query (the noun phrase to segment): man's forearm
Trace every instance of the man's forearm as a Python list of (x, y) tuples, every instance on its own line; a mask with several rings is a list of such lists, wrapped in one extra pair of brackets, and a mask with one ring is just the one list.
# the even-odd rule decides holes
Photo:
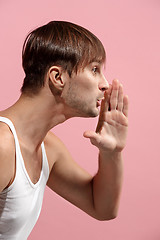
[(108, 220), (116, 217), (118, 209), (120, 196), (123, 177), (123, 166), (122, 153), (120, 152), (113, 153), (107, 154), (109, 153), (100, 152), (99, 155), (99, 169), (93, 180), (93, 189), (94, 207), (97, 215), (100, 220)]
[(121, 151), (123, 150), (126, 144), (127, 135), (128, 129), (128, 96), (123, 94), (123, 87), (116, 78), (114, 79), (108, 89), (105, 91), (104, 98), (101, 103), (101, 107), (99, 116), (99, 120), (97, 126), (96, 131), (86, 131), (84, 134), (85, 137), (90, 138), (91, 143), (97, 147), (100, 151), (99, 158), (99, 167), (98, 171), (96, 175), (92, 180), (92, 200), (94, 201), (92, 204), (94, 208), (94, 213), (97, 219), (105, 220), (115, 218), (117, 214), (122, 184), (123, 172), (123, 167)]

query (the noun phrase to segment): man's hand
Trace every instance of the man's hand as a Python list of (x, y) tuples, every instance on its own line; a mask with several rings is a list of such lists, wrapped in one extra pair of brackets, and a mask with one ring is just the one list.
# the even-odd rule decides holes
[(118, 80), (114, 79), (112, 83), (107, 91), (105, 92), (104, 97), (101, 104), (101, 108), (100, 112), (99, 119), (96, 131), (88, 131), (84, 132), (84, 137), (89, 138), (92, 144), (98, 147), (101, 152), (106, 152), (110, 153), (114, 151), (115, 152), (120, 152), (125, 147), (128, 128), (128, 97), (123, 95), (123, 89), (122, 84), (120, 84)]

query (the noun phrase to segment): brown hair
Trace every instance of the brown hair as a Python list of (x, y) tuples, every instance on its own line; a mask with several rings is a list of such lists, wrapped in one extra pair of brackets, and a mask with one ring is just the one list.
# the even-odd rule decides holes
[(51, 66), (54, 65), (61, 66), (69, 75), (71, 77), (73, 71), (77, 73), (80, 68), (85, 69), (83, 68), (93, 61), (100, 62), (104, 62), (106, 57), (104, 48), (101, 42), (96, 36), (86, 29), (73, 23), (61, 21), (52, 21), (36, 29), (29, 33), (25, 40), (23, 47), (22, 54), (22, 63), (25, 74), (23, 85), (21, 89), (21, 93), (37, 93), (44, 84), (45, 75)]

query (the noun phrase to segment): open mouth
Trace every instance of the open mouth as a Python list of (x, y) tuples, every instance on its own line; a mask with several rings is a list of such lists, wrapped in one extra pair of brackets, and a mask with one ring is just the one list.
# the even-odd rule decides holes
[(99, 100), (97, 100), (97, 106), (98, 108), (101, 104), (101, 101)]
[(104, 98), (105, 97), (98, 99), (97, 100), (97, 107), (101, 106), (101, 102)]

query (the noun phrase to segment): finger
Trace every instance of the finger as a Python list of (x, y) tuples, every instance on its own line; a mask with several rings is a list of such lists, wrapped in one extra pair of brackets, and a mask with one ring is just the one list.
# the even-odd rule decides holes
[(104, 113), (108, 111), (109, 107), (110, 98), (111, 88), (112, 90), (112, 86), (111, 84), (107, 90), (106, 90), (104, 94), (104, 98), (101, 102), (101, 106), (100, 110), (99, 119), (103, 119), (104, 115)]
[(114, 79), (112, 83), (112, 90), (111, 94), (110, 101), (111, 110), (116, 110), (118, 101), (118, 96), (119, 82), (117, 79)]
[(99, 133), (102, 128), (103, 124), (103, 120), (99, 120), (96, 128), (96, 133)]
[(84, 137), (87, 138), (96, 138), (97, 136), (97, 134), (93, 131), (85, 131), (83, 134)]
[(103, 112), (104, 112), (108, 111), (109, 105), (110, 93), (109, 95), (107, 90), (104, 94), (104, 98), (101, 102), (100, 116)]
[(101, 102), (101, 104), (100, 115), (104, 113), (102, 112), (104, 112), (108, 111), (109, 105), (109, 95), (108, 97), (107, 92), (105, 92), (104, 97), (104, 98)]
[(106, 93), (108, 97), (109, 99), (112, 91), (112, 84), (109, 84), (109, 87), (106, 91)]
[(123, 88), (122, 84), (119, 85), (118, 98), (117, 109), (118, 111), (122, 111), (123, 107)]
[(102, 126), (104, 118), (105, 118), (105, 113), (108, 111), (109, 107), (109, 99), (110, 99), (106, 92), (105, 92), (104, 96), (104, 100), (102, 100), (101, 105), (99, 117), (98, 123), (96, 128), (96, 132), (97, 134), (100, 130)]
[(108, 98), (109, 106), (108, 107), (108, 111), (112, 110), (111, 109), (110, 103), (110, 99), (112, 90), (112, 84), (110, 84), (109, 87), (108, 91), (107, 89)]
[(125, 95), (123, 99), (123, 110), (122, 111), (125, 116), (128, 117), (128, 110), (129, 100), (127, 95)]
[(103, 102), (104, 101), (105, 103), (104, 107), (106, 111), (105, 112), (109, 110), (110, 110), (110, 100), (112, 89), (112, 85), (110, 84), (108, 89), (107, 90), (104, 95), (104, 100), (103, 99), (102, 104)]
[(98, 134), (96, 132), (92, 131), (85, 131), (83, 134), (83, 135), (85, 138), (89, 138), (92, 144), (95, 145), (99, 144), (100, 140), (100, 138)]

